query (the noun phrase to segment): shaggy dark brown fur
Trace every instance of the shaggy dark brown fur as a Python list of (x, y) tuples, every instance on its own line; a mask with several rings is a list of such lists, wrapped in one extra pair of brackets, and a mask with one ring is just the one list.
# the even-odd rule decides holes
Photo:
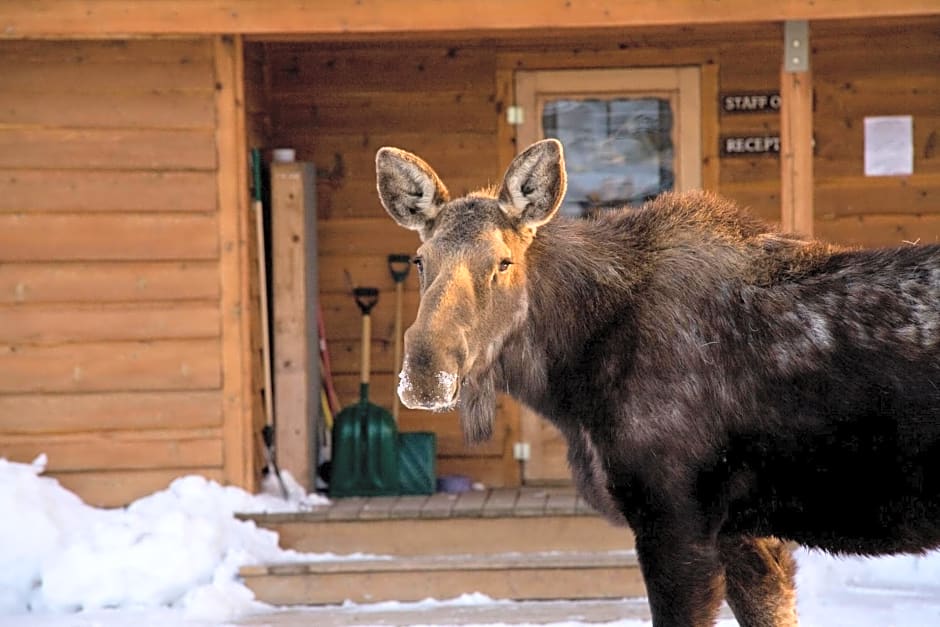
[(848, 251), (775, 233), (728, 202), (708, 193), (667, 194), (637, 210), (604, 212), (588, 220), (552, 219), (566, 190), (561, 144), (549, 139), (532, 146), (513, 162), (500, 189), (453, 200), (432, 170), (416, 156), (386, 148), (377, 155), (379, 194), (387, 210), (401, 225), (420, 231), (423, 243), (418, 253), (423, 298), (415, 324), (408, 330), (400, 396), (407, 406), (439, 410), (459, 406), (467, 439), (478, 440), (490, 435), (497, 392), (508, 392), (552, 421), (568, 439), (570, 465), (582, 495), (613, 522), (632, 526), (656, 626), (711, 625), (723, 596), (743, 626), (795, 625), (794, 563), (782, 539), (838, 553), (871, 555), (921, 551), (940, 546), (940, 246), (907, 246), (887, 250)]

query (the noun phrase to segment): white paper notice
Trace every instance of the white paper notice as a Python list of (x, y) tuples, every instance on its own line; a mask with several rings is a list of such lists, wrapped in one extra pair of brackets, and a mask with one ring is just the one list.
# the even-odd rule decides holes
[(913, 171), (913, 127), (912, 116), (881, 116), (877, 117), (865, 117), (864, 122), (864, 167), (866, 176), (880, 176), (911, 175)]

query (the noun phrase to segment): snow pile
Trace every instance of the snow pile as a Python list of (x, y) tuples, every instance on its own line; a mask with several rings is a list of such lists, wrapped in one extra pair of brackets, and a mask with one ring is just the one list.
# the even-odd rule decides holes
[(31, 464), (19, 464), (0, 459), (0, 542), (0, 615), (28, 612), (65, 612), (112, 607), (147, 607), (172, 606), (185, 609), (187, 616), (219, 619), (261, 609), (247, 588), (235, 580), (239, 566), (262, 562), (322, 558), (279, 549), (277, 534), (233, 517), (235, 512), (296, 511), (328, 502), (320, 496), (303, 494), (303, 489), (286, 474), (290, 500), (269, 494), (254, 496), (238, 488), (222, 486), (197, 475), (176, 479), (167, 489), (141, 499), (123, 509), (106, 510), (88, 506), (53, 479), (41, 476), (46, 462), (44, 455)]

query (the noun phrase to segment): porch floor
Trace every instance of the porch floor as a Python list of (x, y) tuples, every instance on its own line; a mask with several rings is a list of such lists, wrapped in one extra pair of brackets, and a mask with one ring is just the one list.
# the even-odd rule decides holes
[(439, 492), (432, 495), (372, 497), (350, 497), (333, 500), (330, 505), (295, 514), (269, 515), (268, 520), (286, 520), (290, 519), (344, 521), (413, 518), (476, 518), (593, 515), (594, 511), (575, 491), (571, 486), (526, 487), (497, 488), (453, 494)]

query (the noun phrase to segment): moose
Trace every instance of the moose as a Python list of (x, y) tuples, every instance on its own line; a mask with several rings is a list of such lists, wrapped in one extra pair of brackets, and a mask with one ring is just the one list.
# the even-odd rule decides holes
[(792, 542), (838, 554), (875, 555), (926, 551), (940, 546), (940, 245), (912, 245), (876, 250), (848, 249), (777, 232), (720, 196), (704, 192), (666, 193), (636, 209), (608, 210), (583, 218), (555, 217), (566, 191), (566, 172), (561, 142), (549, 139), (531, 145), (512, 161), (500, 185), (453, 199), (437, 174), (421, 158), (397, 148), (381, 147), (376, 156), (378, 193), (383, 207), (400, 226), (417, 231), (422, 242), (413, 261), (419, 273), (421, 299), (416, 319), (405, 335), (405, 355), (398, 392), (405, 406), (436, 411), (458, 409), (466, 440), (477, 443), (492, 434), (497, 393), (507, 393), (551, 421), (565, 436), (574, 482), (583, 497), (612, 523), (632, 527), (655, 627), (713, 625), (723, 597), (742, 626), (797, 625)]

